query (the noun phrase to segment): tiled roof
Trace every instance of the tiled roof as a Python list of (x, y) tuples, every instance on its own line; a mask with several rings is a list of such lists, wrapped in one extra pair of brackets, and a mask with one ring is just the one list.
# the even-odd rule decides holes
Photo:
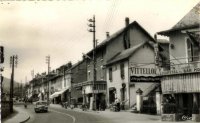
[(174, 25), (171, 29), (159, 32), (158, 33), (158, 34), (162, 34), (164, 35), (170, 32), (179, 30), (193, 28), (200, 27), (200, 2), (194, 7), (193, 8), (193, 9), (188, 12), (178, 23)]
[(119, 53), (109, 60), (108, 60), (106, 65), (109, 65), (113, 63), (117, 62), (121, 60), (123, 60), (130, 57), (134, 52), (146, 43), (148, 42), (144, 42), (135, 46), (125, 50)]
[(185, 27), (191, 26), (194, 25), (199, 25), (200, 23), (200, 15), (199, 17), (200, 13), (200, 3), (198, 3), (194, 8), (181, 19), (177, 24), (172, 27), (172, 29), (180, 28)]
[[(151, 40), (151, 41), (155, 42), (154, 38), (140, 25), (137, 21), (134, 21), (127, 26), (121, 29), (115, 33), (111, 35), (110, 36), (110, 37), (104, 40), (98, 45), (97, 45), (96, 49), (102, 48), (104, 46), (111, 41), (116, 38), (125, 31), (134, 25), (135, 25), (141, 29), (146, 35), (148, 35)], [(93, 49), (87, 53), (88, 54), (92, 53)]]

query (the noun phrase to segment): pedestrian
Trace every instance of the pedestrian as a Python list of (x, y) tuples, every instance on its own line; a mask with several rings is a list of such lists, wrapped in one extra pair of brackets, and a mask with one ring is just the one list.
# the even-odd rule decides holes
[(120, 111), (120, 101), (116, 96), (115, 101), (115, 102), (117, 109), (117, 111)]

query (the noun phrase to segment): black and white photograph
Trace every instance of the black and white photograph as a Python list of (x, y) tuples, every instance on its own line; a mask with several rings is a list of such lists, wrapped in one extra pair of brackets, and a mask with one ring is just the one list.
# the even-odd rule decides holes
[(200, 0), (0, 0), (0, 76), (1, 98), (0, 102), (1, 114), (0, 118), (2, 123), (148, 123), (169, 123), (173, 122), (182, 123), (195, 123), (200, 122)]

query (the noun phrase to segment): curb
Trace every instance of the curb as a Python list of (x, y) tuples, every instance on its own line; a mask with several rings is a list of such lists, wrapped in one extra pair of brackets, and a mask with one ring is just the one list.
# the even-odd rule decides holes
[(29, 117), (25, 120), (18, 123), (23, 123), (27, 122), (30, 118), (30, 116), (27, 116)]

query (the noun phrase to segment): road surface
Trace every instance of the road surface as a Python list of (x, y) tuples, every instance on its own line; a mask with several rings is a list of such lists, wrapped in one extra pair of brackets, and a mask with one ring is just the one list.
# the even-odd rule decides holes
[(74, 110), (57, 107), (50, 106), (49, 108), (49, 112), (47, 113), (35, 113), (34, 110), (34, 106), (32, 105), (28, 105), (27, 111), (30, 115), (30, 120), (26, 122), (29, 123), (113, 123), (112, 121), (106, 118), (99, 115), (98, 114), (97, 112), (91, 113), (80, 111), (74, 111)]

